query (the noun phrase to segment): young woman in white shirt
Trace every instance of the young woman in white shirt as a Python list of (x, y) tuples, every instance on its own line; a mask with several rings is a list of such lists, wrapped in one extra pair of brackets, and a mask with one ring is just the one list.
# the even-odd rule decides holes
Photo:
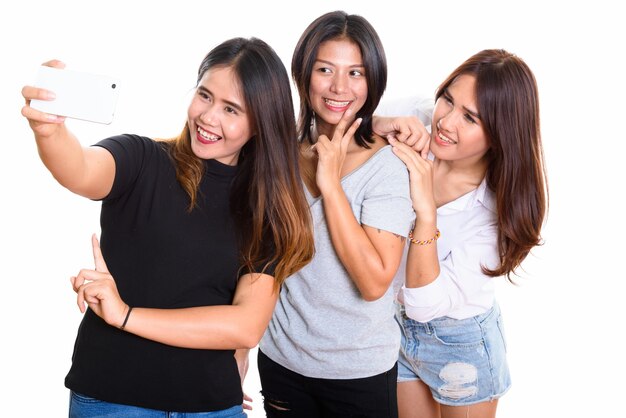
[(506, 350), (500, 313), (494, 294), (494, 277), (506, 276), (509, 280), (533, 247), (541, 243), (540, 233), (547, 207), (547, 190), (540, 134), (538, 95), (536, 81), (529, 67), (518, 57), (504, 50), (484, 50), (471, 57), (457, 68), (437, 89), (433, 114), (429, 159), (402, 142), (390, 138), (394, 151), (406, 165), (410, 174), (411, 195), (416, 217), (407, 259), (405, 285), (399, 290), (397, 319), (403, 330), (398, 377), (399, 418), (432, 417), (495, 417), (498, 398), (508, 390), (511, 383), (506, 360)]

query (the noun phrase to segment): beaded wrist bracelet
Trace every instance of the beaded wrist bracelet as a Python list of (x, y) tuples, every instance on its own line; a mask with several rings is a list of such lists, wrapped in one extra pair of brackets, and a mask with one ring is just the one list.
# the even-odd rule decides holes
[(437, 229), (435, 235), (431, 238), (427, 240), (415, 240), (413, 237), (413, 230), (410, 231), (408, 237), (411, 243), (414, 244), (421, 246), (430, 244), (437, 240), (440, 236), (440, 231), (441, 230)]

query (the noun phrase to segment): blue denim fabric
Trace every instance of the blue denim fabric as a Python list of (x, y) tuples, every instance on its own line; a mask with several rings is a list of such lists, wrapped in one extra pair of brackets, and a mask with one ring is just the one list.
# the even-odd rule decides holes
[(70, 401), (69, 418), (112, 418), (116, 417), (133, 418), (246, 418), (247, 414), (244, 413), (241, 405), (237, 405), (224, 410), (211, 412), (174, 412), (162, 411), (126, 405), (111, 403), (102, 401), (73, 392), (70, 392)]
[(402, 339), (398, 365), (398, 382), (414, 380), (422, 380), (430, 389), (435, 400), (442, 404), (456, 406), (470, 405), (499, 398), (510, 388), (511, 382), (506, 356), (506, 346), (499, 307), (496, 303), (489, 311), (471, 318), (460, 320), (446, 317), (438, 318), (426, 323), (417, 322), (407, 317), (402, 306), (398, 306), (396, 318), (402, 328)]

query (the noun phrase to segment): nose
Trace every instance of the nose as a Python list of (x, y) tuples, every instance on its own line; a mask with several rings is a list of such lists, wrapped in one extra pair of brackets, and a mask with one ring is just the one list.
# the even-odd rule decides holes
[(453, 109), (441, 117), (437, 123), (438, 129), (450, 132), (454, 130), (455, 125), (460, 117), (464, 116), (458, 112), (455, 112)]
[(202, 123), (210, 126), (214, 126), (216, 122), (217, 118), (215, 107), (210, 104), (207, 104), (206, 108), (204, 110), (200, 115), (200, 119)]
[(334, 93), (337, 94), (342, 94), (346, 92), (347, 90), (348, 83), (347, 76), (345, 76), (341, 74), (336, 74), (333, 78), (330, 90)]

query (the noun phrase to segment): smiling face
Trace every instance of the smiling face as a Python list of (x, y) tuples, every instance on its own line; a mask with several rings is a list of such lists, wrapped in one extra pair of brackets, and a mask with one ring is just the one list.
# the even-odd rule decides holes
[(364, 64), (358, 45), (346, 39), (333, 39), (320, 44), (310, 80), (309, 93), (312, 108), (315, 112), (318, 133), (332, 134), (334, 127), (339, 121), (346, 110), (352, 106), (356, 113), (364, 104), (367, 99), (368, 90)]
[(237, 164), (239, 154), (242, 148), (253, 135), (249, 117), (246, 112), (245, 104), (238, 79), (231, 67), (214, 67), (205, 72), (198, 85), (188, 109), (188, 123), (190, 131), (192, 152), (198, 157), (204, 159), (214, 159), (224, 164), (231, 165)]
[(476, 80), (474, 76), (468, 75), (461, 75), (450, 85), (437, 101), (433, 113), (431, 143), (430, 148), (437, 159), (472, 164), (482, 161), (490, 147), (484, 131), (478, 109), (476, 98)]

